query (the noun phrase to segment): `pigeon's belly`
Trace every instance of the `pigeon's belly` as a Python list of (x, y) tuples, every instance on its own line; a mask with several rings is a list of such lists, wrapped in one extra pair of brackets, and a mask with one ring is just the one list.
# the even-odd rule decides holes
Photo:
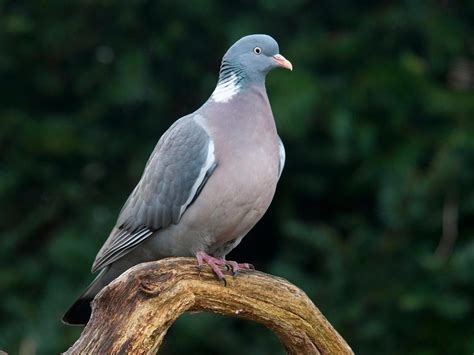
[[(228, 242), (242, 237), (257, 223), (267, 210), (273, 198), (276, 188), (278, 172), (278, 158), (276, 154), (265, 153), (260, 151), (249, 154), (243, 159), (237, 159), (227, 166), (223, 166), (221, 175), (216, 175), (216, 179), (221, 186), (222, 196), (216, 196), (213, 202), (216, 207), (216, 216), (211, 220), (215, 227), (215, 241), (209, 250), (212, 254)], [(232, 174), (226, 173), (224, 169), (232, 169)], [(219, 253), (227, 254), (219, 249)]]

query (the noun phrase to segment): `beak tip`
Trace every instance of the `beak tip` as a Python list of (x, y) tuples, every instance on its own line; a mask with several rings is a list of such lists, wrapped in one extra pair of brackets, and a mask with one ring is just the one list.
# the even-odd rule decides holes
[(286, 61), (283, 65), (280, 66), (291, 71), (293, 71), (293, 66), (291, 62), (287, 60)]
[(293, 66), (292, 63), (283, 56), (281, 54), (277, 54), (273, 56), (274, 61), (281, 67), (287, 69), (291, 71), (293, 70)]

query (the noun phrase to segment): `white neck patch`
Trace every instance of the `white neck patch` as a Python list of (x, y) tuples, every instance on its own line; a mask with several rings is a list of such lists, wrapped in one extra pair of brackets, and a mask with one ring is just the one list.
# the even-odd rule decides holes
[(239, 92), (241, 87), (238, 82), (238, 78), (236, 74), (231, 73), (229, 77), (224, 80), (219, 82), (216, 87), (210, 98), (212, 100), (215, 102), (224, 103), (228, 102), (229, 100)]

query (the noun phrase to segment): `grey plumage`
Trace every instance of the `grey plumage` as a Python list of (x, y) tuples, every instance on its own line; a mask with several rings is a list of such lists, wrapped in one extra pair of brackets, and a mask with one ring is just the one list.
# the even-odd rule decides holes
[(63, 317), (63, 321), (70, 324), (85, 324), (90, 316), (90, 301), (106, 285), (130, 267), (139, 263), (171, 256), (196, 256), (203, 253), (210, 260), (222, 260), (242, 239), (264, 214), (270, 204), (285, 162), (284, 146), (278, 135), (264, 84), (266, 74), (272, 69), (278, 67), (291, 68), (291, 64), (278, 54), (278, 44), (271, 37), (264, 35), (252, 35), (241, 39), (229, 49), (223, 59), (217, 87), (207, 102), (195, 112), (180, 119), (162, 136), (147, 162), (143, 175), (121, 210), (116, 225), (96, 257), (91, 271), (101, 270), (100, 274)]
[(214, 144), (205, 130), (194, 120), (187, 116), (177, 121), (163, 136), (152, 153), (146, 166), (142, 177), (123, 207), (118, 218), (117, 225), (97, 255), (91, 271), (94, 272), (112, 263), (124, 255), (131, 249), (153, 234), (157, 230), (168, 227), (172, 223), (179, 223), (181, 217), (205, 183), (216, 166), (214, 155)]

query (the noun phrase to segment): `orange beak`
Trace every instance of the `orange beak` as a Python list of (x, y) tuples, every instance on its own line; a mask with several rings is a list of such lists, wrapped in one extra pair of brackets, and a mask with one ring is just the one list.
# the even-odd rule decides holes
[(290, 61), (289, 61), (283, 56), (279, 54), (277, 54), (272, 57), (273, 59), (280, 67), (288, 69), (291, 71), (292, 71), (293, 67)]

